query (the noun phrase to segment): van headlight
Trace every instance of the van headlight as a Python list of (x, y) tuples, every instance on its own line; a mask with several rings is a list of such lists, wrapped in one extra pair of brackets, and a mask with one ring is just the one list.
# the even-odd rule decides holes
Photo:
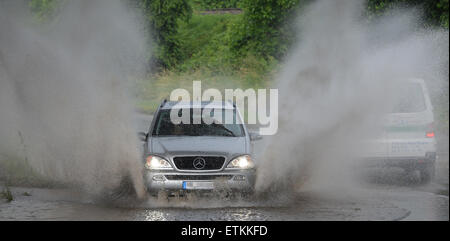
[(255, 167), (254, 163), (249, 155), (242, 155), (244, 156), (240, 156), (234, 159), (228, 164), (227, 168), (247, 169), (250, 169)]
[(163, 158), (156, 156), (151, 156), (151, 155), (146, 158), (146, 160), (145, 167), (150, 170), (162, 170), (173, 169), (171, 165), (168, 161)]

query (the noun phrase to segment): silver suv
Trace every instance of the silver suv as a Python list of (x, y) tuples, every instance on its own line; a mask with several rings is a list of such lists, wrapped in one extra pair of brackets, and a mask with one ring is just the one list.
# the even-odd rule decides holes
[[(251, 157), (252, 151), (251, 141), (261, 139), (258, 134), (249, 133), (236, 106), (227, 102), (204, 102), (194, 105), (190, 102), (179, 102), (163, 101), (155, 114), (148, 133), (140, 133), (141, 138), (144, 142), (144, 158), (145, 172), (144, 176), (148, 191), (153, 195), (163, 192), (170, 194), (174, 192), (183, 193), (195, 190), (209, 191), (222, 190), (233, 192), (251, 193), (254, 187), (256, 168), (255, 164)], [(206, 124), (203, 119), (194, 123), (194, 119), (205, 110), (211, 111), (211, 107), (215, 111), (215, 115), (233, 117), (232, 123), (223, 121), (218, 123)], [(189, 124), (181, 123), (176, 125), (171, 119), (171, 112), (173, 108), (180, 112), (185, 111), (191, 115)]]

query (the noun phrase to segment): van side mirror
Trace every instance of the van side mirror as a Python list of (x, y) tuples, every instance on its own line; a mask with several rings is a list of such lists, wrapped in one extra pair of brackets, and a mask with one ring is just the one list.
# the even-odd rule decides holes
[(263, 137), (257, 133), (251, 132), (249, 134), (251, 142), (252, 141), (254, 141), (261, 140)]
[(142, 141), (146, 141), (147, 139), (147, 133), (143, 132), (139, 132), (138, 135), (139, 139)]

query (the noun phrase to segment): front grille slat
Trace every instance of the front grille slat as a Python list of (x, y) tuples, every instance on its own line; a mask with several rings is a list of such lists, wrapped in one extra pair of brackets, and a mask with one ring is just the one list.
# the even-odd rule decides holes
[[(195, 170), (199, 171), (204, 170), (216, 170), (221, 169), (225, 161), (225, 158), (220, 156), (182, 156), (180, 157), (174, 157), (173, 160), (176, 167), (180, 170)], [(199, 169), (194, 167), (194, 162), (197, 158), (201, 158), (204, 159), (205, 163), (204, 167)]]
[(232, 177), (232, 175), (165, 175), (165, 177), (169, 180), (197, 180), (201, 181), (206, 180), (230, 180)]

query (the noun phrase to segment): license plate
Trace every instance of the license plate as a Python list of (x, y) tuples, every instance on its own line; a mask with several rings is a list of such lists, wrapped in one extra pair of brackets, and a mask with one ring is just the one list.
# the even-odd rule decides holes
[(214, 183), (212, 182), (183, 182), (183, 186), (182, 186), (184, 190), (203, 190), (214, 189)]

